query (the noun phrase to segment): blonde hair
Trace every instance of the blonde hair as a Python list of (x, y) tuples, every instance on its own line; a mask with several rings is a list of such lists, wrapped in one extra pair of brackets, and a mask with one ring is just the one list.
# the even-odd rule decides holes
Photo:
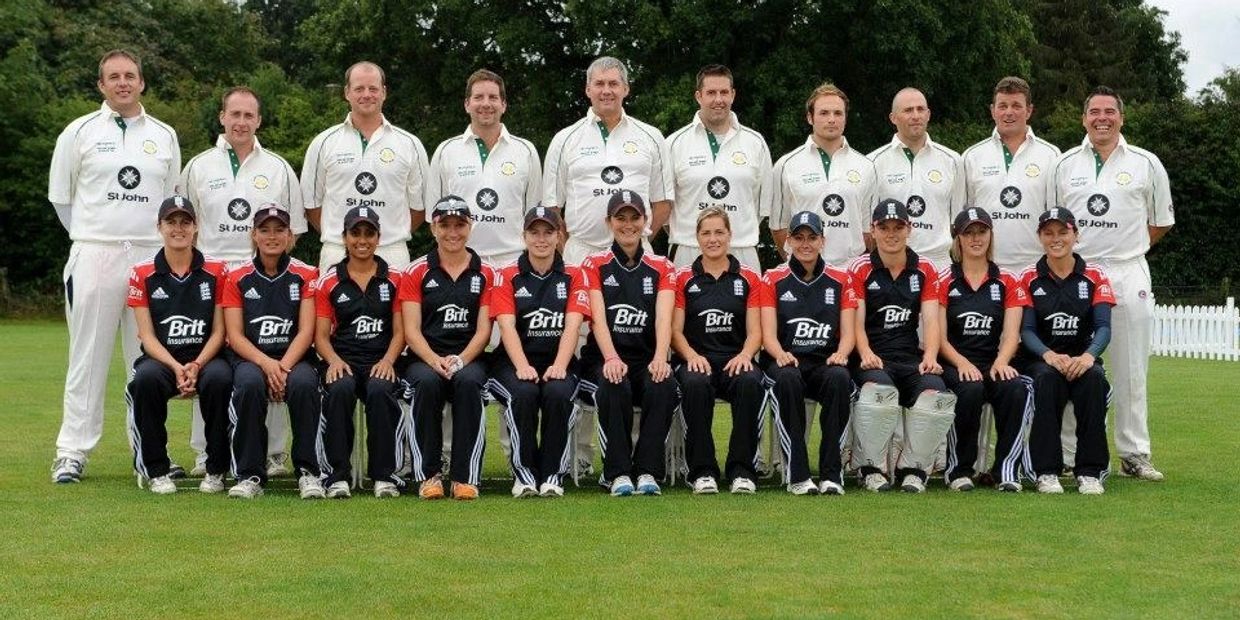
[(698, 214), (696, 222), (695, 232), (700, 232), (703, 221), (711, 217), (717, 217), (722, 219), (725, 227), (731, 233), (730, 219), (726, 212), (721, 207), (713, 206), (703, 210)]
[[(954, 236), (952, 244), (949, 253), (951, 260), (958, 263), (962, 262), (963, 258), (963, 253), (961, 244), (961, 240), (964, 230)], [(986, 255), (987, 262), (994, 262), (994, 251), (995, 239), (992, 228), (987, 228), (991, 233), (991, 237), (987, 246)], [(967, 230), (968, 226), (964, 228)]]

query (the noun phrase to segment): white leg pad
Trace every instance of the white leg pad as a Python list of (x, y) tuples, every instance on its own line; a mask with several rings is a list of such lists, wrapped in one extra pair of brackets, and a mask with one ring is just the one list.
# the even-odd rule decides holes
[(932, 471), (936, 450), (943, 442), (954, 421), (956, 396), (950, 392), (934, 392), (920, 395), (914, 406), (904, 411), (904, 441), (898, 463), (900, 468), (913, 468), (928, 472)]
[(900, 420), (900, 411), (898, 392), (894, 386), (867, 383), (861, 389), (852, 420), (852, 430), (856, 439), (853, 460), (857, 466), (875, 467), (887, 471), (887, 457), (893, 435)]

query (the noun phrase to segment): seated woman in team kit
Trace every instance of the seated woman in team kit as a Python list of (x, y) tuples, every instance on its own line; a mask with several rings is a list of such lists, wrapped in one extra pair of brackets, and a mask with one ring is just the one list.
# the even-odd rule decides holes
[[(844, 494), (840, 446), (854, 388), (847, 364), (855, 343), (857, 297), (848, 274), (826, 265), (822, 257), (824, 243), (823, 222), (817, 214), (804, 211), (791, 216), (787, 243), (791, 251), (788, 263), (769, 270), (765, 276), (761, 305), (765, 371), (774, 394), (780, 445), (784, 462), (784, 482), (791, 493), (801, 495), (817, 493), (836, 495)], [(816, 487), (810, 475), (806, 442), (806, 420), (805, 399), (807, 395), (819, 402), (822, 433), (819, 448), (820, 485)]]
[(589, 315), (589, 300), (579, 266), (565, 264), (557, 248), (562, 239), (563, 222), (557, 210), (538, 206), (525, 213), (523, 234), (526, 250), (514, 262), (498, 270), (490, 308), (500, 328), (501, 344), (492, 354), (490, 391), (504, 408), (504, 418), (513, 444), (509, 462), (514, 476), (513, 497), (558, 497), (563, 495), (562, 481), (570, 462), (568, 443), (572, 426), (573, 401), (578, 385), (578, 364), (574, 355), (583, 319)]
[(429, 254), (408, 266), (404, 273), (400, 296), (404, 319), (405, 339), (416, 358), (405, 374), (410, 387), (413, 412), (412, 473), (420, 483), (419, 494), (424, 499), (441, 499), (445, 495), (442, 476), (443, 408), (446, 401), (452, 403), (451, 496), (462, 501), (478, 498), (485, 442), (485, 411), (482, 391), (488, 379), (482, 355), (491, 335), (489, 308), (494, 273), (467, 244), (472, 227), (471, 211), (463, 199), (451, 194), (438, 200), (431, 212), (431, 230), (437, 243)]
[(696, 236), (701, 255), (688, 267), (677, 271), (672, 334), (672, 346), (677, 358), (677, 377), (683, 393), (681, 404), (686, 426), (686, 458), (694, 494), (717, 494), (720, 474), (712, 431), (715, 395), (731, 403), (732, 427), (724, 473), (731, 482), (731, 493), (755, 493), (757, 474), (755, 468), (759, 448), (760, 416), (765, 394), (762, 372), (755, 367), (754, 358), (762, 344), (761, 320), (758, 300), (761, 287), (761, 276), (730, 254), (731, 231), (729, 218), (723, 209), (712, 207), (699, 212), (696, 224)]
[(262, 495), (267, 476), (266, 463), (268, 439), (267, 421), (268, 401), (288, 403), (293, 430), (292, 459), (299, 476), (299, 492), (303, 499), (324, 498), (317, 452), (321, 403), (317, 371), (306, 357), (315, 335), (314, 283), (318, 278), (318, 269), (288, 256), (294, 240), (288, 210), (270, 203), (261, 207), (254, 215), (251, 237), (257, 252), (252, 261), (230, 272), (221, 298), (233, 372), (233, 390), (231, 400), (233, 415), (232, 448), (237, 484), (229, 490), (229, 496), (248, 499)]
[[(632, 190), (620, 190), (609, 198), (606, 217), (614, 239), (612, 249), (589, 256), (581, 265), (589, 291), (592, 321), (590, 334), (582, 353), (582, 389), (593, 394), (597, 409), (604, 470), (600, 482), (614, 496), (628, 496), (635, 492), (632, 476), (637, 478), (636, 493), (655, 496), (662, 492), (656, 480), (665, 474), (664, 446), (679, 393), (668, 362), (675, 297), (674, 266), (664, 257), (645, 253), (641, 240), (648, 216), (644, 200)], [(631, 437), (635, 402), (641, 403), (642, 414), (636, 447), (632, 445)]]
[(198, 489), (205, 493), (222, 492), (230, 458), (228, 442), (228, 398), (232, 385), (232, 370), (219, 354), (226, 336), (219, 302), (227, 275), (224, 262), (210, 259), (194, 248), (197, 225), (193, 206), (188, 199), (177, 195), (164, 201), (159, 208), (157, 227), (165, 243), (152, 259), (135, 265), (130, 273), (128, 304), (134, 311), (143, 354), (136, 360), (127, 388), (129, 432), (139, 487), (145, 483), (156, 494), (170, 494), (178, 490), (168, 475), (170, 466), (167, 450), (167, 400), (177, 396), (197, 396), (200, 402), (206, 430), (207, 472)]
[(345, 213), (342, 239), (347, 254), (341, 262), (329, 268), (316, 283), (316, 316), (315, 349), (326, 366), (320, 369), (324, 386), (323, 404), (326, 497), (350, 498), (351, 456), (354, 440), (353, 412), (359, 397), (365, 404), (368, 469), (376, 497), (396, 497), (404, 483), (395, 473), (403, 466), (404, 454), (397, 384), (399, 359), (405, 343), (398, 294), (400, 275), (375, 253), (379, 240), (379, 216), (371, 207), (356, 207)]
[(896, 473), (905, 492), (922, 493), (938, 447), (944, 440), (953, 421), (956, 397), (945, 388), (937, 358), (940, 335), (937, 275), (933, 264), (910, 249), (907, 244), (910, 231), (910, 215), (904, 204), (890, 199), (880, 202), (873, 211), (871, 230), (877, 249), (854, 260), (849, 271), (858, 301), (857, 353), (851, 360), (855, 382), (861, 386), (853, 421), (856, 443), (854, 455), (867, 490), (884, 491), (892, 485), (884, 474), (888, 468), (888, 447), (903, 416), (903, 432)]
[(1046, 255), (1022, 273), (1020, 281), (1033, 306), (1025, 308), (1021, 333), (1023, 348), (1017, 364), (1033, 381), (1035, 409), (1030, 437), (1030, 455), (1039, 493), (1063, 493), (1058, 477), (1064, 466), (1060, 433), (1064, 407), (1072, 401), (1076, 420), (1077, 449), (1073, 471), (1081, 494), (1102, 494), (1109, 461), (1106, 428), (1107, 395), (1110, 389), (1100, 359), (1111, 337), (1111, 309), (1117, 303), (1108, 278), (1098, 266), (1086, 262), (1072, 251), (1079, 236), (1073, 212), (1057, 207), (1044, 212), (1038, 220), (1038, 234)]
[(1029, 386), (1011, 365), (1012, 358), (1018, 352), (1023, 308), (1029, 305), (1029, 298), (1012, 273), (1001, 270), (993, 261), (992, 219), (984, 209), (968, 208), (957, 215), (953, 226), (952, 265), (941, 273), (939, 284), (940, 319), (945, 329), (939, 355), (944, 361), (943, 380), (957, 397), (953, 432), (949, 435), (946, 479), (951, 490), (968, 491), (973, 489), (982, 408), (987, 402), (992, 405), (997, 436), (995, 458), (990, 472), (1000, 491), (1019, 492), (1024, 447), (1023, 437), (1032, 417), (1032, 400)]

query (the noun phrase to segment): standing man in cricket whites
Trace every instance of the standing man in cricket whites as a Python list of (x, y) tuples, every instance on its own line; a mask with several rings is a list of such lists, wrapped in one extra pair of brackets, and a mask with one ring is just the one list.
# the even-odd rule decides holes
[(1054, 205), (1053, 167), (1061, 152), (1056, 146), (1035, 136), (1028, 122), (1034, 110), (1028, 83), (1021, 78), (1009, 76), (1001, 79), (995, 87), (990, 110), (995, 126), (992, 136), (973, 145), (963, 153), (967, 206), (984, 209), (992, 218), (994, 238), (1000, 241), (994, 245), (994, 261), (998, 266), (1018, 274), (1042, 256), (1042, 247), (1037, 236), (1036, 223), (1041, 213)]
[(1054, 170), (1056, 204), (1072, 211), (1081, 230), (1078, 250), (1085, 260), (1101, 263), (1110, 278), (1117, 302), (1113, 312), (1110, 363), (1115, 410), (1115, 446), (1122, 459), (1122, 473), (1144, 480), (1161, 481), (1165, 477), (1151, 464), (1146, 385), (1152, 316), (1155, 303), (1151, 289), (1151, 277), (1145, 254), (1175, 223), (1169, 180), (1164, 166), (1152, 152), (1128, 144), (1121, 133), (1124, 120), (1123, 102), (1118, 92), (1100, 85), (1086, 98), (1082, 120), (1087, 135), (1081, 145), (1063, 153)]
[(904, 203), (911, 218), (911, 234), (908, 241), (909, 248), (932, 262), (938, 270), (950, 265), (951, 225), (954, 215), (964, 208), (966, 199), (965, 180), (960, 154), (933, 141), (926, 131), (931, 115), (924, 93), (909, 86), (899, 91), (893, 99), (890, 120), (897, 130), (890, 143), (870, 153), (868, 157), (874, 162), (878, 179), (877, 200), (893, 199)]
[(175, 193), (181, 161), (177, 135), (171, 127), (147, 115), (140, 101), (145, 87), (140, 59), (126, 50), (111, 50), (101, 57), (97, 87), (105, 99), (99, 110), (72, 121), (58, 137), (50, 166), (48, 198), (73, 242), (63, 276), (69, 337), (69, 363), (65, 384), (62, 425), (57, 440), (57, 454), (51, 470), (54, 483), (79, 482), (90, 452), (101, 438), (108, 369), (118, 328), (122, 330), (122, 344), (126, 368), (131, 368), (140, 351), (133, 311), (126, 309), (128, 271), (135, 264), (151, 258), (163, 243), (155, 226), (151, 225), (164, 198)]
[(353, 64), (345, 73), (345, 97), (351, 109), (343, 122), (320, 133), (309, 145), (303, 165), (301, 180), (306, 217), (321, 233), (323, 245), (319, 264), (321, 272), (344, 259), (345, 251), (337, 231), (342, 230), (344, 213), (355, 207), (369, 207), (379, 214), (382, 234), (376, 253), (395, 271), (409, 264), (408, 242), (412, 231), (424, 221), (424, 189), (428, 171), (428, 159), (421, 141), (414, 135), (389, 123), (382, 112), (387, 92), (384, 72), (377, 64), (364, 61)]
[[(543, 207), (558, 207), (564, 220), (567, 237), (562, 256), (567, 263), (580, 264), (587, 256), (612, 249), (613, 237), (607, 221), (607, 207), (610, 197), (624, 188), (642, 195), (650, 204), (650, 224), (647, 233), (660, 230), (668, 220), (674, 195), (674, 183), (670, 156), (663, 136), (659, 130), (626, 114), (622, 105), (629, 92), (628, 69), (618, 58), (603, 56), (593, 61), (587, 69), (585, 93), (592, 104), (584, 118), (557, 133), (549, 145), (545, 158)], [(589, 474), (593, 472), (593, 425), (587, 419), (579, 421), (575, 433), (577, 459)]]
[[(223, 96), (218, 118), (223, 130), (214, 146), (190, 159), (181, 174), (181, 191), (196, 206), (199, 228), (196, 247), (205, 255), (225, 261), (230, 272), (254, 261), (251, 234), (253, 215), (265, 204), (277, 204), (290, 215), (290, 231), (297, 236), (307, 231), (300, 187), (293, 169), (281, 156), (262, 147), (255, 135), (262, 123), (260, 97), (247, 86), (229, 88)], [(268, 409), (267, 475), (273, 476), (288, 474), (286, 446), (288, 437), (287, 408), (280, 403)], [(193, 475), (205, 474), (206, 453), (201, 414), (196, 402), (191, 435), (191, 445), (197, 454)]]
[(432, 156), (425, 197), (428, 204), (433, 204), (446, 195), (462, 196), (470, 204), (474, 222), (471, 234), (471, 244), (479, 253), (482, 260), (498, 267), (516, 260), (525, 248), (522, 235), (525, 212), (537, 205), (542, 189), (541, 163), (535, 147), (527, 140), (511, 135), (501, 120), (508, 107), (504, 80), (492, 71), (481, 69), (470, 75), (467, 81), (464, 106), (471, 122), (463, 134), (452, 137), (439, 145)]
[(689, 267), (701, 253), (696, 235), (699, 214), (707, 208), (718, 207), (728, 215), (732, 233), (731, 253), (742, 264), (761, 272), (757, 248), (760, 221), (769, 215), (771, 156), (765, 140), (760, 133), (740, 124), (732, 108), (736, 94), (731, 71), (722, 64), (704, 66), (697, 74), (694, 97), (700, 108), (690, 123), (668, 137), (677, 200), (670, 218), (670, 257), (678, 267)]
[(770, 224), (775, 245), (782, 258), (787, 259), (788, 226), (792, 214), (805, 211), (817, 214), (823, 220), (825, 240), (822, 255), (826, 263), (838, 269), (846, 269), (853, 259), (872, 245), (868, 234), (870, 212), (877, 203), (875, 195), (877, 180), (874, 164), (861, 153), (852, 149), (844, 135), (849, 105), (848, 96), (834, 84), (824, 83), (815, 89), (806, 101), (806, 121), (812, 130), (804, 145), (781, 157), (775, 164), (770, 185), (773, 194)]

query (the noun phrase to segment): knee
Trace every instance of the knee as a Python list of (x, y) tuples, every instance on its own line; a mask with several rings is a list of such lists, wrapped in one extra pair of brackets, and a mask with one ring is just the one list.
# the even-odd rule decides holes
[(764, 383), (763, 375), (757, 370), (743, 373), (737, 377), (736, 389), (739, 394), (760, 394), (764, 389)]
[(537, 405), (540, 394), (540, 390), (537, 384), (527, 381), (517, 381), (512, 384), (503, 386), (508, 392), (510, 401), (512, 405), (523, 408), (529, 408)]
[(830, 390), (850, 390), (852, 387), (852, 382), (851, 375), (845, 367), (841, 366), (829, 366), (825, 371), (825, 383)]
[(709, 390), (711, 386), (711, 375), (706, 373), (698, 372), (690, 369), (686, 366), (676, 375), (682, 388), (685, 393), (698, 393)]
[(776, 389), (779, 390), (794, 389), (799, 390), (803, 389), (803, 380), (799, 368), (792, 366), (786, 366), (780, 368), (770, 369), (768, 373)]
[(486, 373), (481, 363), (477, 362), (471, 362), (452, 375), (451, 381), (454, 389), (479, 390), (486, 384), (487, 380)]
[(545, 384), (542, 389), (542, 398), (544, 402), (567, 401), (571, 400), (576, 390), (576, 385), (574, 381), (566, 379), (553, 380)]
[(326, 385), (325, 390), (328, 398), (338, 398), (350, 396), (355, 392), (356, 386), (356, 379), (350, 375), (345, 375), (340, 377), (335, 381)]
[(388, 396), (393, 394), (395, 389), (395, 384), (390, 381), (373, 377), (369, 377), (366, 382), (365, 389), (366, 399), (370, 399)]
[(973, 403), (978, 402), (980, 403), (984, 396), (984, 383), (981, 381), (962, 381), (954, 386), (952, 390), (956, 395), (959, 402)]

